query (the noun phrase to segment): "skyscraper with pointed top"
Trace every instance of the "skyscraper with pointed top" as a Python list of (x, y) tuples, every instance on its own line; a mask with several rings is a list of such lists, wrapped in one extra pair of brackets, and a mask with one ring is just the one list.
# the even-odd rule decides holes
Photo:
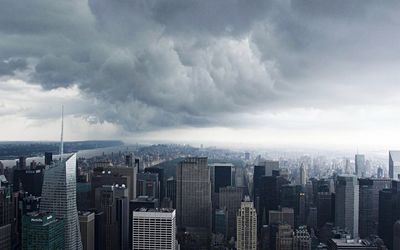
[(40, 204), (40, 210), (44, 212), (52, 212), (56, 217), (64, 220), (65, 249), (72, 250), (81, 250), (82, 246), (76, 200), (76, 155), (75, 153), (64, 159), (63, 154), (63, 109), (62, 111), (61, 137), (60, 150), (60, 159), (49, 166), (49, 168), (45, 170), (42, 191), (42, 198)]

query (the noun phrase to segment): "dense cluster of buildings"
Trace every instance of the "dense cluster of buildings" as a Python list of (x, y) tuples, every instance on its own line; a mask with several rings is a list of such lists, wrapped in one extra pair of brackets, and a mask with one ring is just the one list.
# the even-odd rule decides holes
[(373, 177), (366, 165), (365, 155), (355, 154), (353, 171), (349, 161), (344, 161), (343, 170), (324, 176), (316, 176), (308, 161), (302, 158), (295, 169), (287, 169), (283, 161), (265, 160), (259, 157), (252, 160), (249, 153), (244, 154), (242, 164), (210, 162), (206, 156), (183, 157), (174, 167), (172, 172), (158, 165), (143, 166), (143, 162), (131, 153), (125, 153), (114, 156), (117, 160), (98, 159), (88, 163), (72, 154), (54, 161), (51, 153), (45, 153), (44, 164), (35, 163), (27, 164), (25, 158), (21, 157), (13, 169), (0, 168), (0, 249), (98, 249), (102, 250), (121, 249), (230, 249), (249, 250), (254, 249), (301, 250), (322, 249), (393, 250), (400, 249), (400, 152), (389, 151), (389, 178), (385, 178), (380, 167)]

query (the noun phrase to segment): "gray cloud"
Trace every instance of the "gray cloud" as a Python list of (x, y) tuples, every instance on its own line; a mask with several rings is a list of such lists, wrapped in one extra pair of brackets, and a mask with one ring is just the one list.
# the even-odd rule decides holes
[[(331, 107), (335, 105), (371, 103), (371, 96), (376, 96), (376, 83), (387, 85), (388, 92), (382, 91), (382, 96), (389, 95), (396, 86), (398, 77), (394, 70), (384, 69), (387, 63), (398, 65), (400, 35), (396, 31), (400, 20), (395, 10), (398, 5), (394, 0), (378, 4), (374, 1), (321, 1), (307, 0), (285, 1), (247, 1), (243, 0), (227, 1), (156, 1), (126, 0), (112, 1), (100, 0), (57, 2), (42, 0), (33, 0), (23, 4), (9, 0), (0, 0), (0, 27), (0, 75), (12, 76), (21, 71), (28, 71), (28, 82), (41, 85), (46, 90), (75, 85), (95, 103), (90, 108), (82, 109), (91, 122), (110, 122), (118, 124), (131, 131), (157, 129), (161, 127), (224, 125), (231, 120), (239, 123), (237, 117), (246, 112), (271, 111), (289, 107)], [(354, 95), (360, 93), (359, 98), (354, 101)]]

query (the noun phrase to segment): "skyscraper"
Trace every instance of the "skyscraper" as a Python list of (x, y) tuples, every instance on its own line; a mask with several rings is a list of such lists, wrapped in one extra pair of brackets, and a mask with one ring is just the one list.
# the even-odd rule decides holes
[(253, 202), (250, 201), (249, 197), (246, 197), (244, 201), (241, 203), (241, 207), (238, 212), (237, 219), (237, 250), (257, 250), (257, 213), (253, 205)]
[(125, 186), (121, 186), (116, 184), (117, 185), (105, 186), (96, 189), (96, 210), (104, 213), (106, 223), (105, 228), (105, 233), (102, 237), (106, 237), (106, 243), (105, 250), (123, 250), (127, 249), (129, 240), (129, 232), (128, 228), (129, 222), (128, 215), (129, 208), (128, 197), (128, 190)]
[(138, 173), (137, 178), (137, 195), (140, 196), (146, 196), (154, 198), (160, 200), (160, 184), (158, 176), (158, 174), (154, 173), (146, 172), (148, 173)]
[(79, 219), (81, 235), (82, 242), (83, 246), (83, 250), (94, 250), (95, 248), (95, 213), (91, 212), (79, 212)]
[(366, 171), (365, 156), (362, 154), (356, 154), (355, 157), (355, 171), (357, 176), (360, 177), (366, 177)]
[(389, 249), (393, 249), (393, 226), (396, 221), (400, 219), (400, 189), (399, 182), (393, 180), (391, 189), (384, 189), (379, 192), (379, 216), (378, 233)]
[(299, 174), (300, 184), (301, 186), (305, 186), (307, 182), (307, 170), (304, 164), (305, 163), (301, 163), (300, 170), (300, 176)]
[(65, 249), (82, 249), (82, 244), (81, 240), (76, 199), (76, 154), (72, 154), (66, 159), (62, 159), (59, 161), (54, 163), (50, 168), (45, 170), (42, 191), (42, 198), (40, 204), (40, 210), (43, 212), (52, 212), (56, 218), (64, 219), (64, 229)]
[(335, 225), (341, 228), (347, 230), (351, 234), (354, 239), (358, 237), (359, 207), (359, 187), (357, 177), (353, 175), (343, 175), (337, 177), (336, 186), (335, 216)]
[(365, 238), (371, 235), (377, 235), (378, 231), (379, 211), (379, 191), (386, 189), (391, 187), (391, 179), (375, 179), (367, 178), (369, 179), (360, 178), (359, 181), (359, 232), (360, 238)]
[(151, 209), (141, 208), (133, 212), (133, 219), (132, 226), (133, 224), (132, 235), (132, 250), (151, 250), (156, 249), (175, 250), (177, 245), (176, 240), (176, 213), (174, 209)]
[(291, 226), (287, 224), (278, 224), (277, 228), (276, 237), (276, 249), (283, 250), (292, 250), (293, 248), (293, 230)]
[(220, 190), (219, 195), (219, 208), (221, 209), (226, 208), (227, 212), (228, 222), (228, 230), (227, 234), (228, 238), (235, 237), (236, 235), (236, 216), (237, 212), (241, 206), (241, 203), (243, 199), (243, 188), (233, 187), (223, 187), (218, 190)]
[(389, 177), (392, 179), (398, 180), (399, 179), (400, 169), (400, 151), (389, 151)]
[(400, 249), (400, 222), (399, 220), (395, 222), (393, 226), (393, 249)]
[(211, 217), (212, 213), (211, 198), (211, 193), (210, 170), (208, 166), (206, 157), (188, 157), (179, 164), (176, 169), (176, 180), (177, 184), (176, 195), (177, 217), (178, 225), (191, 233), (203, 244), (200, 245), (208, 245), (209, 238), (211, 230)]
[(211, 176), (213, 188), (213, 192), (218, 193), (221, 187), (232, 186), (231, 179), (232, 181), (232, 169), (233, 165), (232, 164), (222, 163), (218, 163), (214, 164), (211, 164), (210, 166), (212, 170)]
[(54, 249), (64, 249), (64, 221), (62, 220), (56, 219), (54, 215), (50, 213), (40, 213), (34, 212), (23, 216), (22, 229), (22, 250), (39, 249), (47, 250)]
[(11, 186), (6, 179), (4, 175), (0, 175), (0, 249), (7, 249), (7, 250), (11, 249), (11, 236), (13, 216), (12, 211), (13, 205), (12, 194), (12, 190)]

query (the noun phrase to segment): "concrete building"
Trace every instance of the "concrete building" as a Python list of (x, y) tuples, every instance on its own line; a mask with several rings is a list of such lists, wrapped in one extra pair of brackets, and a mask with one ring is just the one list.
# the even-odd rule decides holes
[(250, 201), (249, 197), (246, 197), (244, 201), (241, 203), (241, 207), (238, 212), (237, 219), (237, 250), (257, 250), (257, 213), (254, 207), (253, 202)]
[(303, 164), (305, 163), (301, 163), (300, 170), (299, 168), (300, 176), (299, 174), (300, 183), (298, 183), (302, 186), (305, 186), (307, 182), (308, 177), (307, 174), (307, 169), (305, 165)]
[(78, 214), (76, 200), (76, 154), (72, 154), (67, 158), (54, 163), (50, 168), (45, 170), (42, 191), (42, 198), (40, 204), (40, 211), (45, 212), (51, 212), (57, 218), (63, 219), (64, 223), (64, 231), (65, 249), (82, 249), (82, 243), (80, 233)]
[(175, 250), (177, 245), (176, 238), (176, 213), (174, 209), (149, 209), (144, 208), (135, 210), (133, 213), (132, 230), (132, 250), (151, 250), (156, 249)]
[(277, 228), (276, 237), (276, 249), (283, 250), (293, 250), (293, 230), (291, 226), (287, 224), (278, 224)]
[(78, 214), (80, 227), (83, 250), (94, 250), (95, 248), (95, 213), (91, 212), (79, 212)]
[(343, 175), (337, 177), (336, 186), (335, 215), (335, 225), (341, 228), (347, 230), (354, 239), (358, 237), (359, 210), (359, 187), (357, 177), (353, 175)]
[(292, 208), (288, 208), (284, 207), (279, 210), (270, 210), (269, 213), (269, 224), (287, 224), (294, 228), (294, 209)]
[(400, 151), (389, 151), (389, 177), (392, 179), (399, 180), (400, 170)]

